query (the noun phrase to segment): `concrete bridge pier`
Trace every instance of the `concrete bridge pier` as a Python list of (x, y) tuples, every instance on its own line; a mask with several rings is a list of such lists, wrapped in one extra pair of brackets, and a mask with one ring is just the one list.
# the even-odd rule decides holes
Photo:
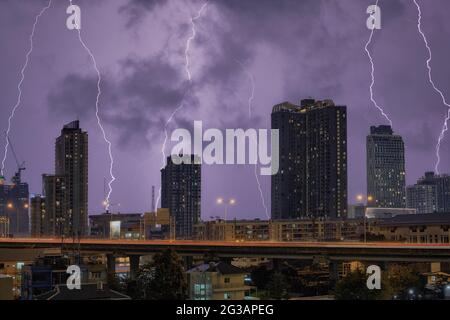
[(339, 262), (335, 261), (330, 261), (329, 264), (330, 283), (330, 284), (333, 288), (339, 279), (339, 270), (338, 265), (339, 267)]
[(106, 255), (107, 261), (107, 269), (108, 277), (115, 277), (116, 267), (116, 258), (114, 254), (108, 254)]
[(135, 280), (139, 271), (140, 263), (140, 255), (129, 255), (129, 259), (130, 269), (129, 275), (131, 280)]

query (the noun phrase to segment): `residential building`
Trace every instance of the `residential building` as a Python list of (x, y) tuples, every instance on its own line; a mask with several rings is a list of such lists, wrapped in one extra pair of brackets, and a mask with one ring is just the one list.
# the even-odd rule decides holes
[(252, 287), (245, 284), (245, 279), (248, 274), (241, 269), (230, 264), (222, 262), (213, 262), (197, 266), (187, 271), (189, 288), (189, 297), (193, 300), (242, 300), (250, 298), (251, 296)]
[(368, 207), (391, 208), (405, 208), (406, 204), (405, 185), (405, 149), (403, 140), (401, 136), (395, 135), (391, 127), (386, 125), (372, 126), (366, 142), (367, 160), (367, 191)]
[(336, 106), (332, 100), (317, 101), (309, 99), (302, 100), (300, 106), (287, 102), (274, 106), (272, 112), (272, 129), (279, 130), (279, 172), (272, 176), (272, 206), (271, 211), (273, 220), (293, 219), (309, 217), (323, 217), (338, 218), (347, 216), (347, 123), (346, 106)]
[(161, 207), (169, 209), (170, 215), (175, 222), (175, 237), (181, 239), (191, 239), (193, 236), (193, 226), (200, 220), (201, 212), (201, 165), (198, 157), (192, 155), (189, 163), (173, 164), (172, 157), (168, 156), (166, 165), (161, 171)]

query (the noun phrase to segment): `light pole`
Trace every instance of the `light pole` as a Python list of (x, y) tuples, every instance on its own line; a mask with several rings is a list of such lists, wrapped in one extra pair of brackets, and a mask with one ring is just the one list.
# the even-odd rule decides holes
[[(367, 241), (367, 229), (366, 227), (367, 223), (367, 219), (365, 211), (363, 216), (364, 228), (364, 243), (368, 242)], [(374, 198), (372, 195), (368, 195), (367, 198), (366, 204), (367, 208), (374, 200)], [(362, 203), (365, 198), (364, 195), (360, 194), (355, 198), (361, 203)]]
[(217, 197), (216, 203), (219, 205), (224, 205), (224, 217), (225, 223), (227, 220), (228, 206), (231, 206), (236, 204), (236, 200), (233, 198), (231, 198), (227, 201), (226, 202), (223, 198), (219, 197), (218, 199)]
[(228, 201), (225, 201), (224, 198), (220, 197), (218, 199), (217, 197), (216, 203), (219, 205), (224, 205), (224, 240), (226, 240), (226, 233), (227, 221), (228, 207), (236, 204), (236, 200), (233, 198), (228, 199)]

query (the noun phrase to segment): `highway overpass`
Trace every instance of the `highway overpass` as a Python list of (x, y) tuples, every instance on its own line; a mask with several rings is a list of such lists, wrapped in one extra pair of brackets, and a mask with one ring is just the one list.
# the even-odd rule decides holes
[(60, 249), (64, 252), (72, 252), (79, 249), (82, 255), (102, 254), (120, 256), (135, 256), (150, 255), (160, 252), (165, 249), (172, 249), (182, 256), (197, 256), (212, 255), (225, 258), (242, 257), (262, 257), (274, 259), (300, 259), (309, 260), (319, 258), (325, 258), (330, 261), (371, 261), (394, 262), (450, 262), (450, 244), (416, 244), (376, 242), (370, 243), (348, 242), (225, 242), (199, 241), (170, 241), (136, 240), (108, 240), (84, 239), (75, 242), (71, 239), (55, 239), (8, 238), (0, 240), (0, 262), (2, 258), (2, 252), (26, 250), (34, 249), (39, 251)]

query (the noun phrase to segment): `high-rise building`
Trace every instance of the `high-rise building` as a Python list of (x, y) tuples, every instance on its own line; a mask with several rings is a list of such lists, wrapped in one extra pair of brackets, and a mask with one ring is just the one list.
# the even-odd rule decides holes
[(407, 202), (409, 207), (417, 209), (419, 213), (430, 213), (434, 212), (443, 213), (450, 213), (450, 176), (445, 174), (437, 175), (433, 172), (426, 172), (424, 176), (419, 179), (416, 184), (407, 188)]
[(72, 236), (70, 225), (70, 217), (68, 214), (68, 191), (66, 187), (66, 180), (65, 176), (50, 175), (44, 174), (43, 177), (43, 194), (45, 197), (45, 207), (46, 213), (44, 221), (44, 235), (61, 236)]
[(84, 236), (88, 234), (88, 133), (81, 130), (79, 121), (73, 121), (62, 128), (61, 135), (56, 139), (55, 148), (55, 172), (56, 176), (64, 177), (66, 193), (65, 203), (62, 205), (65, 211), (64, 214), (66, 228), (65, 233), (66, 236)]
[(405, 208), (406, 204), (405, 187), (405, 152), (404, 143), (402, 137), (395, 134), (390, 126), (384, 125), (372, 126), (366, 140), (367, 162), (367, 198), (369, 207), (390, 208)]
[(278, 173), (272, 176), (271, 211), (273, 219), (292, 219), (304, 217), (347, 217), (347, 123), (345, 106), (336, 106), (332, 100), (317, 101), (308, 99), (302, 100), (300, 106), (286, 102), (273, 107), (272, 116), (272, 129), (279, 129), (279, 158), (280, 164)]
[(19, 170), (12, 179), (11, 183), (6, 182), (3, 177), (0, 180), (0, 216), (8, 217), (9, 223), (9, 233), (14, 236), (28, 236), (30, 232), (29, 219), (29, 188), (27, 183), (21, 181), (21, 170)]
[(198, 160), (199, 158), (192, 155), (190, 163), (173, 164), (171, 157), (168, 157), (166, 166), (161, 171), (161, 207), (169, 209), (171, 218), (175, 220), (175, 234), (176, 238), (185, 239), (191, 239), (193, 236), (193, 226), (200, 220), (201, 212), (201, 166)]
[(48, 234), (45, 229), (46, 223), (46, 215), (45, 202), (45, 198), (40, 195), (35, 195), (31, 197), (30, 204), (31, 231), (31, 237), (40, 237)]
[(417, 184), (412, 186), (407, 186), (406, 191), (406, 202), (407, 208), (411, 208), (416, 209), (418, 214), (433, 213), (437, 211), (437, 200), (436, 185), (423, 185)]

